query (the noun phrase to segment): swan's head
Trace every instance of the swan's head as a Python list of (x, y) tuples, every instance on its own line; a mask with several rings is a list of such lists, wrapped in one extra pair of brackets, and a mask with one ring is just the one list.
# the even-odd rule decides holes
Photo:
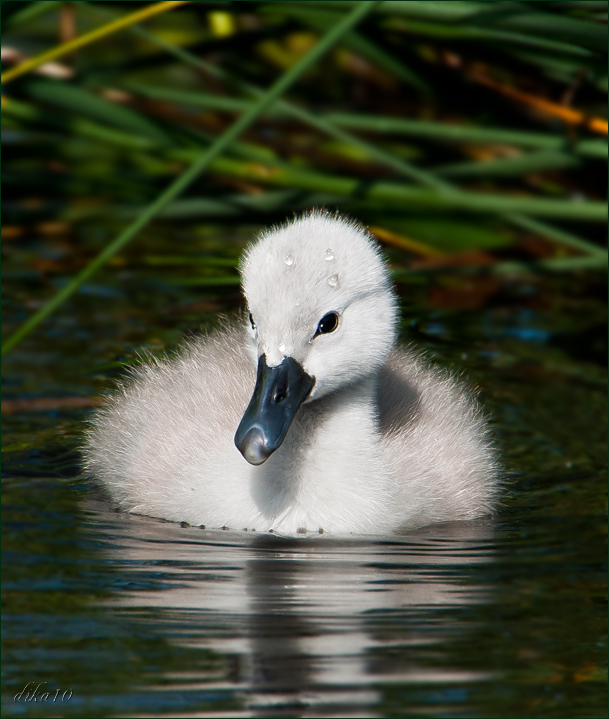
[(385, 264), (375, 243), (361, 226), (331, 214), (314, 212), (267, 231), (245, 253), (241, 268), (244, 292), (249, 308), (248, 326), (252, 355), (258, 366), (257, 382), (252, 399), (236, 434), (235, 443), (249, 463), (261, 464), (281, 445), (301, 403), (316, 399), (378, 371), (385, 361), (395, 341), (397, 304)]

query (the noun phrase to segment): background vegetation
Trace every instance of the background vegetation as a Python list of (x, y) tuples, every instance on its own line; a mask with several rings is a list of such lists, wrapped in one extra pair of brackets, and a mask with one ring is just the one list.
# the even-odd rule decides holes
[[(220, 222), (261, 224), (282, 219), (303, 208), (319, 205), (356, 215), (390, 248), (396, 280), (416, 282), (430, 273), (491, 275), (605, 269), (606, 178), (607, 3), (586, 0), (575, 2), (159, 2), (3, 2), (3, 73), (4, 189), (3, 238), (9, 259), (32, 234), (44, 240), (44, 257), (31, 252), (25, 265), (51, 280), (46, 302), (24, 322), (11, 323), (2, 352), (7, 353), (108, 261), (129, 263), (133, 270), (164, 267), (176, 282), (202, 287), (235, 287), (238, 249), (220, 242)], [(155, 255), (148, 234), (138, 237), (154, 218), (175, 235), (173, 254)], [(179, 226), (217, 228), (196, 256), (179, 240)], [(488, 279), (464, 283), (474, 306), (488, 299)], [(138, 254), (128, 260), (115, 257), (136, 237)]]

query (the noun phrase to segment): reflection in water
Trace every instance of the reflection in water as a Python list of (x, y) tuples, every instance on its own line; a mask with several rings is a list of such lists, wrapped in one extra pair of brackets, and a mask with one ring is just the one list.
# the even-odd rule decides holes
[[(178, 683), (182, 690), (229, 691), (242, 707), (240, 716), (280, 717), (335, 716), (382, 716), (383, 686), (398, 683), (472, 682), (489, 676), (478, 671), (447, 669), (432, 665), (403, 664), (409, 648), (438, 645), (452, 629), (449, 618), (441, 616), (444, 608), (481, 603), (485, 599), (475, 585), (467, 585), (467, 566), (487, 562), (493, 529), (491, 520), (430, 527), (404, 537), (343, 539), (319, 535), (289, 540), (277, 536), (202, 530), (148, 518), (112, 513), (103, 502), (89, 501), (88, 508), (91, 525), (99, 533), (117, 538), (103, 550), (113, 562), (149, 576), (153, 569), (159, 581), (131, 592), (122, 591), (111, 604), (122, 609), (162, 609), (164, 620), (150, 629), (161, 633), (176, 647), (200, 648), (231, 658), (231, 675), (221, 679), (193, 674), (165, 677)], [(422, 631), (416, 620), (419, 612), (435, 613), (434, 631)], [(394, 663), (375, 661), (379, 649), (399, 651), (403, 660)], [(393, 635), (390, 622), (400, 613), (400, 631)], [(408, 632), (404, 632), (404, 612), (411, 615)]]

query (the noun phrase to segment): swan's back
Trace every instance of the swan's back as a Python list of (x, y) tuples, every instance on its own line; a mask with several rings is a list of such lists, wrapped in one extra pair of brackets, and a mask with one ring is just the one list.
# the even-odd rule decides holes
[(407, 506), (410, 526), (477, 517), (490, 513), (495, 506), (497, 490), (497, 473), (496, 452), (491, 441), (486, 421), (474, 396), (447, 371), (433, 368), (414, 349), (395, 349), (380, 373), (377, 396), (380, 429), (385, 458), (400, 500)]

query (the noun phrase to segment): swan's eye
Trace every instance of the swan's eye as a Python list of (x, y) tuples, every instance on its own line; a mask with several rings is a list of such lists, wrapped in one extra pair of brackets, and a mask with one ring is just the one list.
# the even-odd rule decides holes
[(321, 334), (327, 334), (335, 331), (338, 326), (339, 322), (339, 315), (335, 312), (330, 312), (325, 315), (320, 321), (317, 328), (316, 332), (314, 336), (317, 336)]
[(250, 311), (249, 316), (249, 320), (252, 330), (256, 330), (256, 326), (252, 315)]

